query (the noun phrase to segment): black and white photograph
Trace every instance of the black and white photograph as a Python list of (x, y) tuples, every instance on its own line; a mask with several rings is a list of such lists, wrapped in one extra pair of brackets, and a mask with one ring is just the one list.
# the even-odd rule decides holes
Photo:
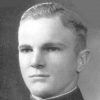
[(0, 0), (0, 100), (100, 100), (100, 0)]

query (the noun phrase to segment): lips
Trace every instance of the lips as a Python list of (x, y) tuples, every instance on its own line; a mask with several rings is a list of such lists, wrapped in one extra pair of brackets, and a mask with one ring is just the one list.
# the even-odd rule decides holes
[(41, 74), (33, 74), (35, 75), (30, 75), (30, 77), (38, 77), (36, 78), (41, 77), (49, 77), (49, 75)]

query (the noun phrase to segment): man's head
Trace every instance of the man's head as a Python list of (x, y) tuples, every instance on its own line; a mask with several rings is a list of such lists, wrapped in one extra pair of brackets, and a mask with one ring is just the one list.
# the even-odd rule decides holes
[(86, 46), (86, 37), (87, 29), (83, 24), (81, 19), (77, 14), (70, 10), (66, 9), (62, 6), (56, 3), (52, 2), (49, 2), (47, 3), (38, 4), (30, 8), (26, 11), (24, 13), (22, 16), (18, 32), (19, 52), (19, 60), (21, 72), (24, 80), (28, 88), (32, 94), (43, 98), (51, 97), (57, 95), (67, 92), (74, 88), (77, 84), (78, 76), (78, 72), (82, 71), (82, 66), (80, 66), (86, 62), (87, 53)]

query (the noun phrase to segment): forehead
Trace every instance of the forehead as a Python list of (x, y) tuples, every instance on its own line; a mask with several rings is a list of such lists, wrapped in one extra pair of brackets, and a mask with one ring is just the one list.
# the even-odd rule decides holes
[(51, 41), (60, 41), (64, 42), (65, 41), (72, 42), (72, 40), (76, 37), (73, 34), (73, 30), (70, 29), (64, 26), (61, 21), (59, 17), (51, 17), (53, 18), (48, 18), (32, 19), (27, 19), (21, 22), (19, 28), (18, 35), (19, 43), (28, 42), (26, 43), (30, 42), (28, 43), (37, 42), (35, 43), (39, 42), (41, 43)]

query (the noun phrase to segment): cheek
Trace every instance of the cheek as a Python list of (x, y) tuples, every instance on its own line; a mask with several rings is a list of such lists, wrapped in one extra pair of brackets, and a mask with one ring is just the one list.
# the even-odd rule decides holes
[(20, 67), (25, 68), (27, 66), (29, 66), (29, 57), (21, 54), (19, 54), (19, 61)]
[(29, 57), (24, 56), (26, 55), (19, 54), (19, 64), (21, 72), (22, 75), (25, 80), (25, 76), (26, 78), (28, 74), (27, 74), (29, 70), (27, 69), (31, 68), (29, 66)]
[(75, 56), (73, 56), (73, 53), (72, 55), (70, 54), (65, 53), (67, 54), (63, 54), (51, 55), (49, 56), (48, 61), (49, 70), (54, 73), (58, 73), (59, 75), (59, 72), (63, 74), (63, 71), (65, 74), (70, 72), (72, 71), (75, 71), (76, 70), (77, 62)]
[(51, 63), (52, 64), (59, 65), (63, 65), (72, 64), (72, 63), (75, 59), (73, 55), (74, 54), (66, 53), (59, 53), (57, 54), (53, 54), (49, 55), (48, 60), (49, 63), (50, 61), (49, 65)]
[(19, 64), (21, 73), (24, 80), (25, 82), (27, 79), (27, 74), (28, 76), (27, 72), (27, 69), (29, 65), (29, 61), (28, 61), (27, 57), (26, 57), (21, 54), (19, 54)]

